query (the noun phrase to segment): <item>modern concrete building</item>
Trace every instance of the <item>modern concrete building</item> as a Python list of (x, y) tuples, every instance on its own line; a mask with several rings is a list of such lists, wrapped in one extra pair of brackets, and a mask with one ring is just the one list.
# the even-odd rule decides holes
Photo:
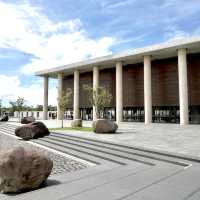
[[(138, 49), (124, 53), (102, 57), (75, 63), (43, 71), (37, 72), (36, 75), (44, 77), (44, 114), (43, 118), (47, 120), (48, 90), (48, 78), (58, 78), (58, 94), (60, 95), (62, 91), (68, 88), (72, 89), (73, 93), (71, 101), (68, 106), (69, 110), (73, 111), (74, 118), (79, 118), (91, 120), (96, 118), (92, 107), (89, 103), (88, 98), (83, 88), (84, 83), (94, 87), (103, 86), (108, 88), (113, 97), (110, 107), (105, 108), (104, 116), (118, 122), (125, 121), (133, 121), (144, 122), (147, 124), (154, 122), (179, 123), (182, 125), (190, 123), (200, 123), (200, 37), (165, 43)], [(58, 107), (58, 120), (60, 117), (60, 110)]]

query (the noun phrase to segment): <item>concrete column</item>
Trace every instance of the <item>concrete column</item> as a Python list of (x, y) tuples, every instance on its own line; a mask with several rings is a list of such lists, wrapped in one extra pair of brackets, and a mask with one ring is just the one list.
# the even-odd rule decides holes
[(48, 76), (44, 76), (44, 97), (43, 101), (44, 99), (43, 106), (43, 120), (47, 120), (48, 118)]
[[(63, 92), (63, 75), (64, 74), (60, 73), (58, 75), (58, 97), (62, 97), (61, 96)], [(57, 107), (57, 120), (61, 120), (62, 118), (62, 113), (60, 108), (58, 104)]]
[(144, 102), (145, 118), (145, 124), (148, 124), (152, 122), (152, 96), (151, 79), (151, 56), (144, 56)]
[(120, 61), (116, 63), (116, 122), (118, 123), (123, 121), (123, 69), (122, 62)]
[[(96, 65), (94, 68), (93, 66), (93, 90), (97, 90), (97, 89), (99, 86), (99, 69)], [(97, 116), (95, 111), (95, 107), (93, 105), (93, 121), (97, 120)]]
[(78, 119), (80, 118), (79, 109), (79, 72), (80, 71), (76, 70), (74, 72), (74, 119)]
[(178, 52), (178, 67), (179, 85), (179, 97), (180, 115), (180, 123), (181, 125), (185, 125), (189, 123), (188, 100), (188, 89), (187, 72), (187, 50), (185, 49), (179, 49)]

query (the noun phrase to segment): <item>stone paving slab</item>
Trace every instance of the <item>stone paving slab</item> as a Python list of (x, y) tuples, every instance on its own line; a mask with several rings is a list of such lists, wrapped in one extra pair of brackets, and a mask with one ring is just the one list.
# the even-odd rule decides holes
[(153, 168), (155, 167), (150, 168), (152, 169), (141, 171), (141, 173), (134, 173), (127, 176), (123, 176), (123, 177), (116, 180), (103, 185), (102, 187), (95, 188), (92, 192), (89, 190), (77, 195), (74, 195), (73, 198), (65, 196), (63, 199), (78, 200), (92, 200), (96, 198), (94, 197), (101, 197), (101, 199), (105, 199), (114, 200), (119, 199), (133, 192), (136, 192), (153, 184), (157, 183), (162, 180), (167, 176), (171, 176), (181, 171), (182, 170), (171, 166), (165, 166), (164, 168), (160, 166), (160, 167)]
[(186, 199), (191, 195), (192, 195), (194, 191), (199, 191), (200, 187), (199, 182), (200, 177), (199, 170), (199, 165), (198, 168), (193, 167), (186, 170), (181, 171), (178, 175), (169, 177), (166, 181), (162, 182), (159, 184), (155, 184), (151, 187), (129, 196), (129, 197), (124, 199), (128, 200), (135, 199), (140, 200), (138, 199), (158, 200), (163, 199), (167, 200), (178, 199)]
[(189, 200), (199, 200), (200, 198), (200, 186), (197, 190), (197, 192), (195, 191), (188, 195), (186, 199)]
[[(29, 195), (27, 195), (27, 198), (35, 198), (39, 200), (44, 198), (45, 195), (48, 199), (49, 200), (53, 199), (51, 200), (57, 199), (58, 196), (60, 200), (61, 199), (65, 199), (69, 198), (70, 199), (75, 195), (80, 193), (84, 193), (84, 191), (91, 190), (92, 190), (97, 187), (100, 187), (109, 182), (113, 182), (125, 176), (127, 176), (131, 174), (135, 174), (143, 171), (146, 168), (139, 166), (135, 168), (134, 167), (134, 166), (130, 167), (130, 166), (126, 168), (118, 168), (111, 170), (105, 170), (107, 171), (100, 173), (102, 174), (95, 174), (92, 176), (83, 178), (73, 182), (68, 182), (65, 184), (61, 184), (37, 193), (32, 193), (32, 197)], [(18, 200), (24, 199), (25, 195), (23, 198), (15, 198)]]

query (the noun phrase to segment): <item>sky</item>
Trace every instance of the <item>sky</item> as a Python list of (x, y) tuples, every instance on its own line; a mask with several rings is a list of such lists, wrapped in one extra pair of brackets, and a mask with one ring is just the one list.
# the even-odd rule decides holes
[[(24, 97), (27, 105), (35, 105), (43, 103), (43, 79), (35, 76), (34, 72), (70, 63), (129, 50), (150, 45), (194, 36), (200, 36), (200, 0), (58, 0), (54, 1), (50, 0), (0, 0), (0, 98), (5, 106), (8, 106), (10, 101), (16, 100), (18, 96)], [(49, 104), (56, 105), (57, 93), (57, 81), (51, 79), (49, 89)]]

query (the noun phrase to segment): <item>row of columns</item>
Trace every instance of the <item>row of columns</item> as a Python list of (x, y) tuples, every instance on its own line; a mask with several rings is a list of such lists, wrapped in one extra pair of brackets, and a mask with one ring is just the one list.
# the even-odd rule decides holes
[[(187, 49), (178, 49), (178, 66), (179, 88), (179, 94), (180, 116), (180, 125), (188, 124), (189, 119), (188, 112), (188, 95), (187, 72)], [(144, 100), (145, 120), (145, 124), (150, 124), (152, 121), (152, 97), (151, 74), (151, 55), (145, 55), (144, 58)], [(123, 64), (121, 60), (116, 63), (116, 122), (119, 123), (123, 121)], [(80, 74), (78, 70), (74, 70), (74, 119), (80, 119), (79, 106), (79, 80)], [(47, 119), (48, 95), (48, 77), (44, 77), (44, 115), (43, 119)], [(96, 65), (93, 69), (93, 89), (96, 90), (99, 85), (99, 69)], [(58, 95), (62, 95), (63, 85), (63, 75), (58, 73)], [(57, 112), (58, 119), (61, 119), (61, 113), (58, 105), (58, 114)], [(97, 120), (96, 112), (93, 112), (93, 120)]]

